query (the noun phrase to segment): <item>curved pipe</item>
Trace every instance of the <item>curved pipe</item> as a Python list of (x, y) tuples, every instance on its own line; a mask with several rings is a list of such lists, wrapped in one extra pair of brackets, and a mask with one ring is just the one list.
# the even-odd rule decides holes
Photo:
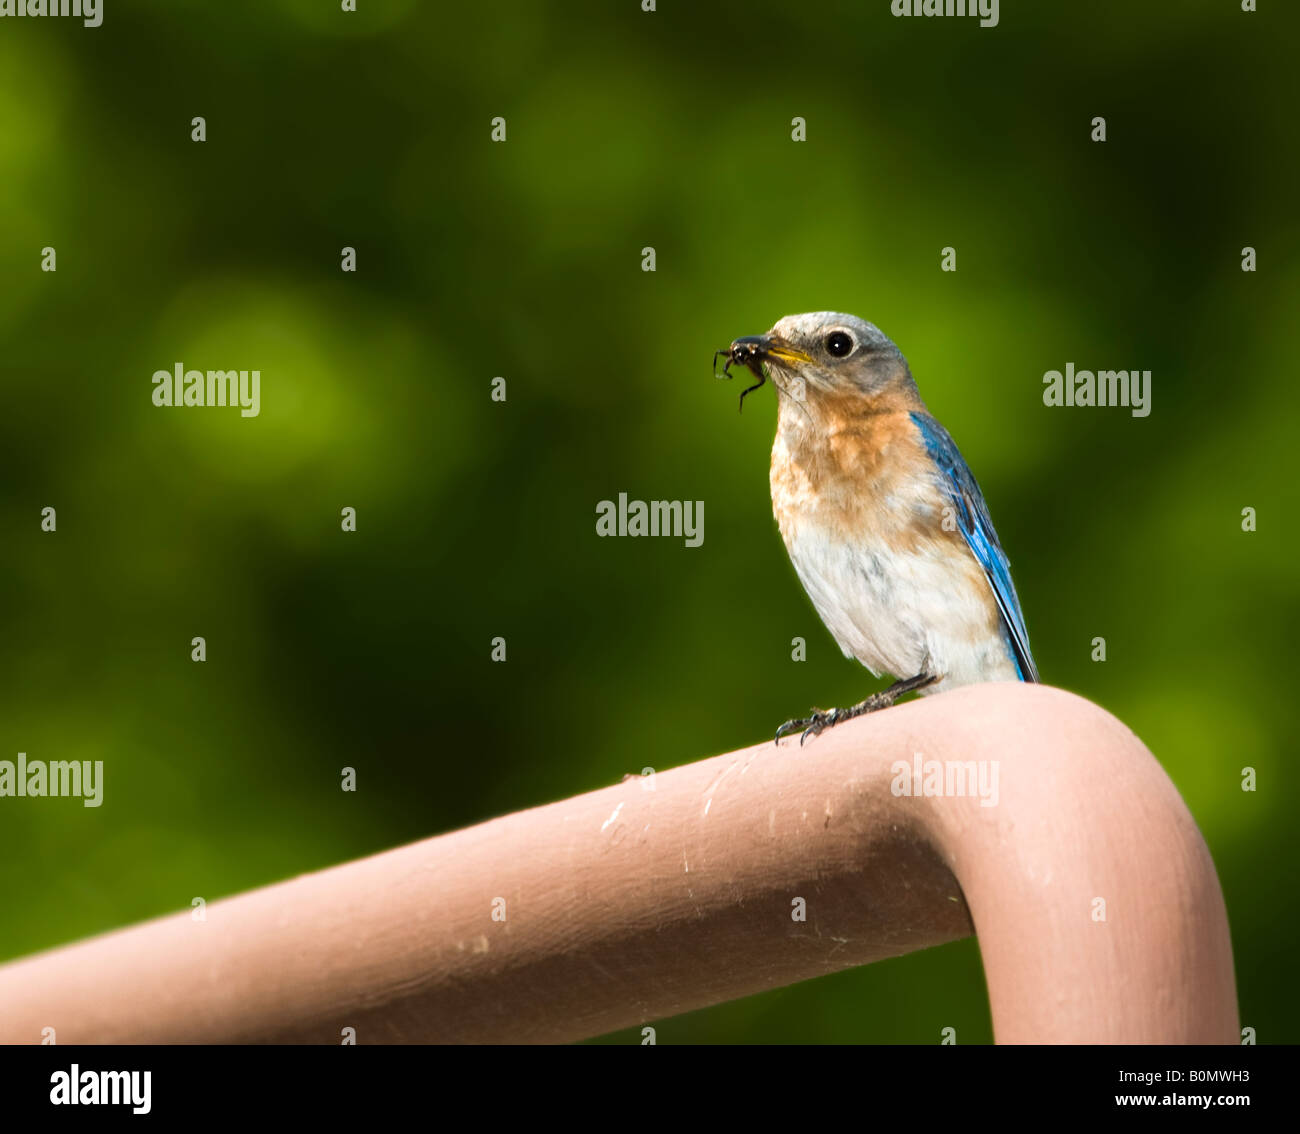
[[(966, 687), (844, 724), (807, 744), (759, 745), (492, 821), (209, 905), (204, 923), (182, 913), (0, 967), (0, 1042), (40, 1042), (43, 1027), (55, 1027), (59, 1043), (336, 1042), (349, 1026), (359, 1042), (570, 1042), (978, 933), (999, 1043), (1236, 1043), (1239, 1037), (1230, 941), (1222, 896), (1207, 848), (1176, 789), (1145, 746), (1115, 718), (1073, 695), (1033, 684)], [(996, 805), (969, 796), (894, 795), (897, 762), (912, 765), (921, 760), (983, 763), (987, 799), (996, 763)]]

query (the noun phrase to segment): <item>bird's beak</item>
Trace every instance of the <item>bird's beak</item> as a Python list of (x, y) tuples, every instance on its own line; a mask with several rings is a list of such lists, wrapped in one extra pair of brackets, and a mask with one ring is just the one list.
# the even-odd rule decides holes
[(807, 363), (813, 361), (809, 355), (791, 346), (778, 336), (773, 335), (741, 337), (730, 344), (733, 358), (738, 350), (758, 360), (769, 358), (780, 363)]

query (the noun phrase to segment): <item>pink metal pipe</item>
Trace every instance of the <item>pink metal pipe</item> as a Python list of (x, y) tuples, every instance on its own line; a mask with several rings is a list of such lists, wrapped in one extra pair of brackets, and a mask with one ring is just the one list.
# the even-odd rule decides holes
[[(799, 747), (766, 743), (485, 823), (209, 905), (204, 923), (185, 912), (0, 967), (0, 1042), (39, 1042), (46, 1026), (64, 1043), (340, 1041), (344, 1028), (355, 1028), (357, 1042), (566, 1042), (668, 1016), (978, 933), (997, 1040), (1003, 1043), (1236, 1043), (1238, 1028), (1231, 946), (1222, 895), (1208, 850), (1176, 789), (1144, 745), (1116, 719), (1076, 696), (1045, 687), (1008, 684), (964, 688), (859, 719)], [(969, 795), (895, 795), (900, 763), (911, 767), (921, 761), (976, 762), (990, 806)], [(664, 751), (665, 765), (688, 752)]]

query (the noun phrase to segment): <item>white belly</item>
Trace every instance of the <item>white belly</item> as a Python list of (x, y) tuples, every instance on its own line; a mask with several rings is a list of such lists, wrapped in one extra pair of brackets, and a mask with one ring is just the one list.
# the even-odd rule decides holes
[(816, 525), (797, 524), (786, 542), (794, 567), (817, 612), (846, 656), (855, 658), (875, 674), (887, 673), (900, 680), (928, 672), (944, 679), (924, 691), (928, 694), (958, 685), (986, 681), (1019, 679), (999, 620), (991, 615), (992, 589), (975, 562), (953, 555), (951, 544), (925, 543), (915, 552), (897, 552), (887, 546), (836, 540)]

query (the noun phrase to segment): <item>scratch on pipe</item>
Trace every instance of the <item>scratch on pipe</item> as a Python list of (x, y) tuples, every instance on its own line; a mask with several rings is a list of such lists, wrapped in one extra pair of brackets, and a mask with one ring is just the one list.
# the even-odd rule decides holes
[(608, 980), (612, 982), (616, 979), (614, 975), (594, 958), (588, 958), (589, 964), (597, 971)]
[(715, 792), (725, 778), (736, 766), (739, 761), (733, 761), (719, 776), (707, 790), (706, 788), (706, 793), (709, 797), (706, 803), (703, 814), (706, 818), (709, 813)]
[(624, 802), (620, 802), (615, 809), (609, 818), (602, 824), (601, 829), (602, 833), (607, 828), (616, 821), (624, 805)]

